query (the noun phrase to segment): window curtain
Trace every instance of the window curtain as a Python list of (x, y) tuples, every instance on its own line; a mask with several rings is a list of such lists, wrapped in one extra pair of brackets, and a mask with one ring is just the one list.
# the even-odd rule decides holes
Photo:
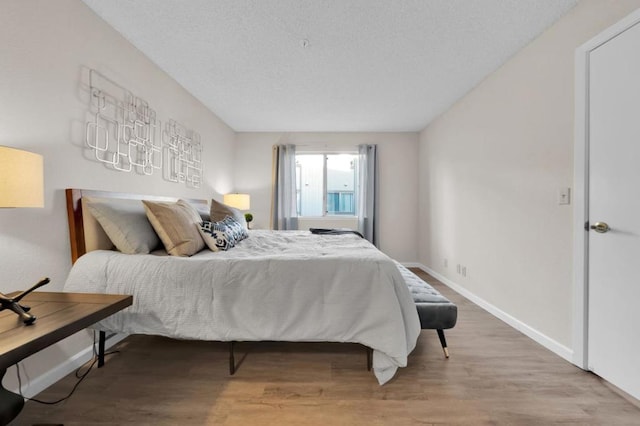
[(358, 150), (359, 154), (358, 159), (358, 189), (357, 193), (358, 199), (358, 231), (369, 241), (377, 246), (378, 242), (376, 229), (377, 195), (378, 180), (377, 171), (377, 145), (359, 145)]
[(296, 203), (296, 182), (295, 145), (275, 145), (273, 148), (273, 173), (272, 178), (273, 182), (272, 205), (272, 213), (271, 218), (273, 230), (298, 230), (298, 223)]

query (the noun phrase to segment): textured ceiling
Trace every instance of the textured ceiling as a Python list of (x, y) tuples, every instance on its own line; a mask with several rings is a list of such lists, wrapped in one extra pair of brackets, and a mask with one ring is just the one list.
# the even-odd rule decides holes
[(83, 0), (87, 5), (236, 131), (419, 131), (575, 5), (578, 0), (135, 0)]

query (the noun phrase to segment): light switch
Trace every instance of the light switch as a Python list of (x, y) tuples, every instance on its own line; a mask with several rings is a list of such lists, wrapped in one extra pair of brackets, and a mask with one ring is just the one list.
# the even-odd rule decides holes
[(568, 188), (560, 188), (558, 191), (558, 204), (561, 205), (569, 205), (570, 203), (570, 188), (566, 187)]

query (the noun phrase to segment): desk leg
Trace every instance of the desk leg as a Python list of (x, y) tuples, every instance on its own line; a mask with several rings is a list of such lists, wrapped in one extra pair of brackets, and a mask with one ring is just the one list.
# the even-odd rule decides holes
[[(24, 405), (24, 401), (23, 397), (7, 390), (0, 384), (0, 425), (2, 426), (6, 425), (14, 419), (21, 411)], [(5, 376), (6, 369), (0, 371), (0, 381)]]
[(99, 331), (98, 355), (98, 368), (100, 368), (104, 366), (105, 360), (104, 362), (105, 350), (106, 332), (103, 331)]

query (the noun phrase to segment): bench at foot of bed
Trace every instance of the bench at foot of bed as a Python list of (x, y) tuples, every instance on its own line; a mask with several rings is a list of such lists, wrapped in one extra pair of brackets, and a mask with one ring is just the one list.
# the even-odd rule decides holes
[(442, 295), (430, 285), (424, 281), (415, 274), (402, 265), (398, 264), (398, 267), (405, 280), (415, 302), (419, 317), (422, 329), (434, 329), (436, 330), (446, 358), (450, 358), (445, 337), (444, 330), (452, 328), (455, 326), (457, 319), (457, 306)]

